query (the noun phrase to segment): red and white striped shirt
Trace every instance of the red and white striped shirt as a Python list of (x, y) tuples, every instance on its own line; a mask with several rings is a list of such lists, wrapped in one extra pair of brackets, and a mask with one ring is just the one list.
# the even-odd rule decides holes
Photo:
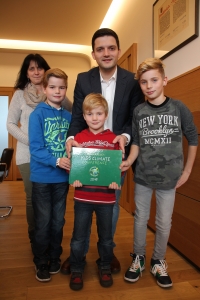
[[(91, 148), (111, 150), (119, 150), (119, 145), (118, 143), (114, 144), (113, 141), (116, 136), (115, 134), (108, 129), (101, 132), (102, 133), (95, 134), (88, 130), (90, 129), (86, 129), (79, 133), (75, 136), (75, 141), (77, 141), (82, 147), (87, 148)], [(78, 201), (82, 201), (87, 203), (98, 204), (114, 204), (115, 202), (115, 190), (113, 189), (109, 189), (108, 187), (104, 186), (91, 186), (84, 185), (84, 186), (79, 188), (75, 188), (74, 200)]]

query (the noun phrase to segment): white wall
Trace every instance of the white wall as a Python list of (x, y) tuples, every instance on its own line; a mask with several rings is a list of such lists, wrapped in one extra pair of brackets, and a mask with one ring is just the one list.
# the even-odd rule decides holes
[[(142, 62), (145, 59), (153, 56), (152, 35), (152, 15), (154, 0), (123, 0), (124, 4), (117, 15), (116, 22), (109, 26), (118, 33), (122, 50), (122, 54), (134, 43), (138, 43), (138, 64)], [(200, 36), (164, 60), (166, 67), (166, 74), (169, 79), (173, 78), (194, 68), (200, 65)], [(73, 91), (77, 74), (80, 72), (86, 71), (91, 68), (89, 61), (83, 57), (69, 56), (61, 54), (51, 54), (53, 53), (43, 55), (51, 67), (58, 67), (64, 70), (69, 75), (69, 86), (67, 94), (70, 100), (73, 100)], [(21, 64), (24, 58), (29, 53), (4, 53), (0, 52), (0, 86), (14, 86), (14, 83)], [(199, 12), (200, 10), (200, 1), (199, 3)]]
[[(77, 75), (78, 73), (86, 71), (90, 68), (90, 64), (89, 60), (84, 57), (76, 56), (68, 56), (61, 54), (43, 54), (39, 52), (45, 59), (52, 68), (57, 67), (63, 70), (68, 76), (68, 86), (67, 95), (70, 100), (73, 101), (73, 93)], [(22, 53), (16, 52), (10, 53), (12, 52), (0, 52), (0, 87), (13, 87), (15, 83), (19, 70), (24, 59), (26, 55), (32, 52)]]
[[(124, 4), (122, 8), (118, 14), (116, 22), (111, 25), (111, 28), (117, 32), (119, 36), (122, 51), (122, 55), (133, 43), (138, 43), (138, 64), (142, 62), (145, 59), (153, 56), (152, 29), (152, 17), (153, 5), (156, 0), (124, 0)], [(200, 37), (197, 38), (164, 60), (165, 68), (168, 79), (173, 78), (194, 68), (200, 65)], [(199, 12), (200, 10), (200, 1), (199, 3)], [(200, 23), (199, 25), (199, 32), (200, 30)]]

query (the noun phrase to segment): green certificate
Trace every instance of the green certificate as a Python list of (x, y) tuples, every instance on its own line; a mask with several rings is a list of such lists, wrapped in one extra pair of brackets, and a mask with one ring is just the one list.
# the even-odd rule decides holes
[(116, 182), (120, 187), (121, 175), (121, 171), (119, 167), (122, 161), (122, 150), (105, 150), (86, 148), (73, 147), (72, 149), (71, 168), (69, 176), (69, 183), (72, 184), (76, 180), (78, 180), (84, 185), (109, 186), (112, 182)]

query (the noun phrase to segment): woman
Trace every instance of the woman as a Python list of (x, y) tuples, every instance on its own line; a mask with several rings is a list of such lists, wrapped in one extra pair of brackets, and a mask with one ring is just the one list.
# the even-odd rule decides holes
[[(10, 134), (17, 139), (16, 161), (23, 180), (26, 197), (26, 212), (28, 227), (28, 233), (31, 244), (32, 243), (34, 232), (34, 217), (31, 198), (32, 194), (32, 184), (29, 179), (30, 175), (30, 157), (28, 135), (28, 123), (30, 114), (39, 103), (46, 100), (46, 96), (43, 92), (42, 83), (45, 71), (51, 68), (50, 67), (42, 56), (38, 54), (30, 54), (24, 59), (15, 84), (15, 89), (17, 89), (14, 94), (11, 103), (10, 103), (7, 121), (7, 129)], [(72, 105), (70, 101), (66, 98), (63, 102), (63, 106), (69, 111), (71, 111)], [(18, 127), (18, 123), (20, 123), (20, 127)]]

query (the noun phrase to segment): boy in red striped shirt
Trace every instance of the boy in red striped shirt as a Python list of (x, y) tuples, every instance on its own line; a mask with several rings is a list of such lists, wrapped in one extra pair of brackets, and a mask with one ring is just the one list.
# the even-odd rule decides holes
[[(113, 255), (112, 220), (113, 208), (115, 201), (115, 189), (120, 189), (120, 187), (114, 182), (109, 185), (109, 187), (101, 186), (90, 186), (82, 185), (80, 181), (76, 180), (73, 184), (75, 188), (74, 201), (75, 199), (74, 212), (74, 226), (73, 235), (71, 241), (70, 261), (71, 271), (70, 288), (74, 290), (80, 290), (83, 286), (83, 280), (82, 276), (84, 269), (85, 263), (84, 255), (85, 241), (88, 230), (91, 224), (92, 215), (95, 211), (97, 219), (97, 228), (99, 240), (97, 245), (100, 258), (97, 261), (100, 279), (100, 284), (104, 287), (110, 287), (113, 283), (110, 267), (110, 265)], [(108, 106), (107, 101), (103, 98), (101, 94), (93, 94), (87, 95), (83, 103), (83, 115), (88, 127), (88, 128), (79, 133), (75, 136), (75, 140), (79, 143), (81, 147), (87, 148), (119, 150), (119, 144), (112, 144), (116, 135), (108, 129), (104, 130), (104, 124), (108, 116)]]

